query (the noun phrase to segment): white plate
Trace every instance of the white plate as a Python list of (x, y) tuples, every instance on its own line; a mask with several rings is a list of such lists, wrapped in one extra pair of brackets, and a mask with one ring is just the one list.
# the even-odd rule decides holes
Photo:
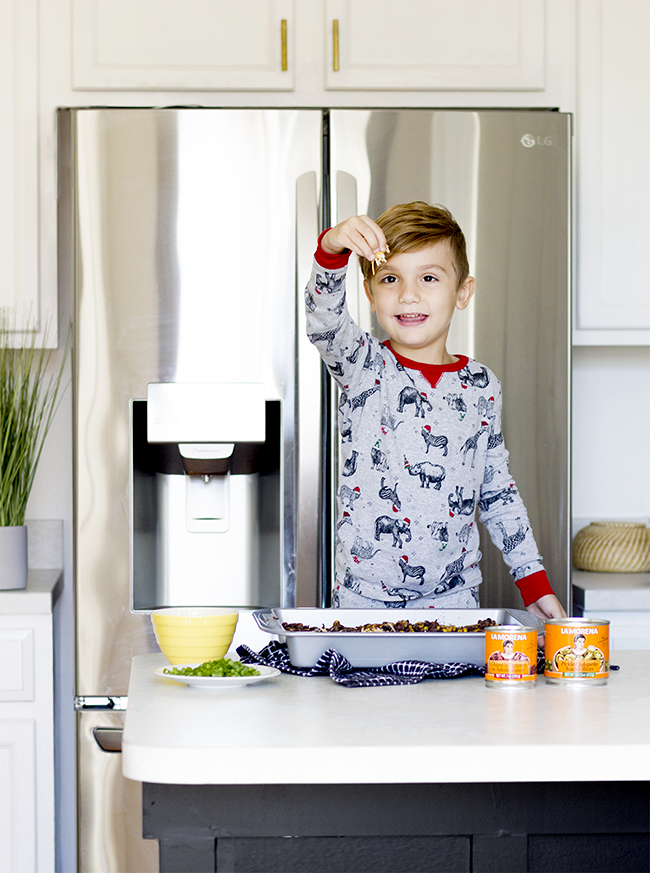
[[(158, 676), (196, 688), (208, 690), (220, 689), (222, 690), (235, 688), (254, 683), (279, 675), (281, 671), (277, 669), (256, 664), (249, 665), (258, 670), (260, 675), (246, 676), (228, 676), (224, 677), (177, 675), (169, 673), (164, 673), (165, 669), (173, 669), (169, 667), (158, 667), (155, 672)], [(174, 665), (178, 668), (199, 666), (199, 664), (190, 664)]]

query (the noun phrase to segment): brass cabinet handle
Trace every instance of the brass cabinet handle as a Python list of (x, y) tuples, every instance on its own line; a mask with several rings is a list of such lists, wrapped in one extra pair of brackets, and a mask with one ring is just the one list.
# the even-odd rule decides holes
[(287, 42), (287, 20), (282, 18), (281, 23), (281, 71), (288, 71)]
[(339, 19), (334, 19), (332, 23), (333, 47), (333, 71), (338, 72), (339, 70)]

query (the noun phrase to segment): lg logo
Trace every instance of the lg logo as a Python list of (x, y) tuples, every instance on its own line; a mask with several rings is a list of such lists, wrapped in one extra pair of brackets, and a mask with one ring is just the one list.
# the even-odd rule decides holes
[(524, 134), (520, 141), (523, 146), (527, 148), (532, 148), (537, 145), (540, 146), (550, 146), (554, 144), (550, 136), (535, 136), (531, 134)]

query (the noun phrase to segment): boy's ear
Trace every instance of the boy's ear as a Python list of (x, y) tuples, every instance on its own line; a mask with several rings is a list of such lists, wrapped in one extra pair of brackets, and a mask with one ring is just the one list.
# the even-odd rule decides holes
[(457, 295), (456, 308), (459, 310), (463, 310), (467, 307), (473, 296), (475, 288), (475, 278), (470, 276), (465, 281), (459, 290)]
[(370, 303), (371, 309), (372, 312), (376, 312), (376, 308), (375, 303), (370, 286), (368, 280), (364, 280), (364, 289), (367, 297)]

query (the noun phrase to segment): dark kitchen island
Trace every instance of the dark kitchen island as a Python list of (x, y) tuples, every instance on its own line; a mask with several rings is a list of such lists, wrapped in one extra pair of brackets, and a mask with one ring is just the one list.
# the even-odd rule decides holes
[(214, 871), (333, 873), (432, 871), (627, 871), (649, 870), (650, 652), (616, 652), (613, 659), (621, 668), (604, 687), (580, 689), (546, 685), (542, 679), (533, 691), (486, 689), (481, 677), (428, 681), (405, 687), (347, 689), (324, 677), (308, 679), (285, 675), (230, 692), (197, 690), (155, 676), (155, 668), (167, 664), (162, 654), (136, 657), (133, 664), (123, 745), (123, 775), (143, 783), (143, 836), (160, 841), (160, 869), (166, 873)]

